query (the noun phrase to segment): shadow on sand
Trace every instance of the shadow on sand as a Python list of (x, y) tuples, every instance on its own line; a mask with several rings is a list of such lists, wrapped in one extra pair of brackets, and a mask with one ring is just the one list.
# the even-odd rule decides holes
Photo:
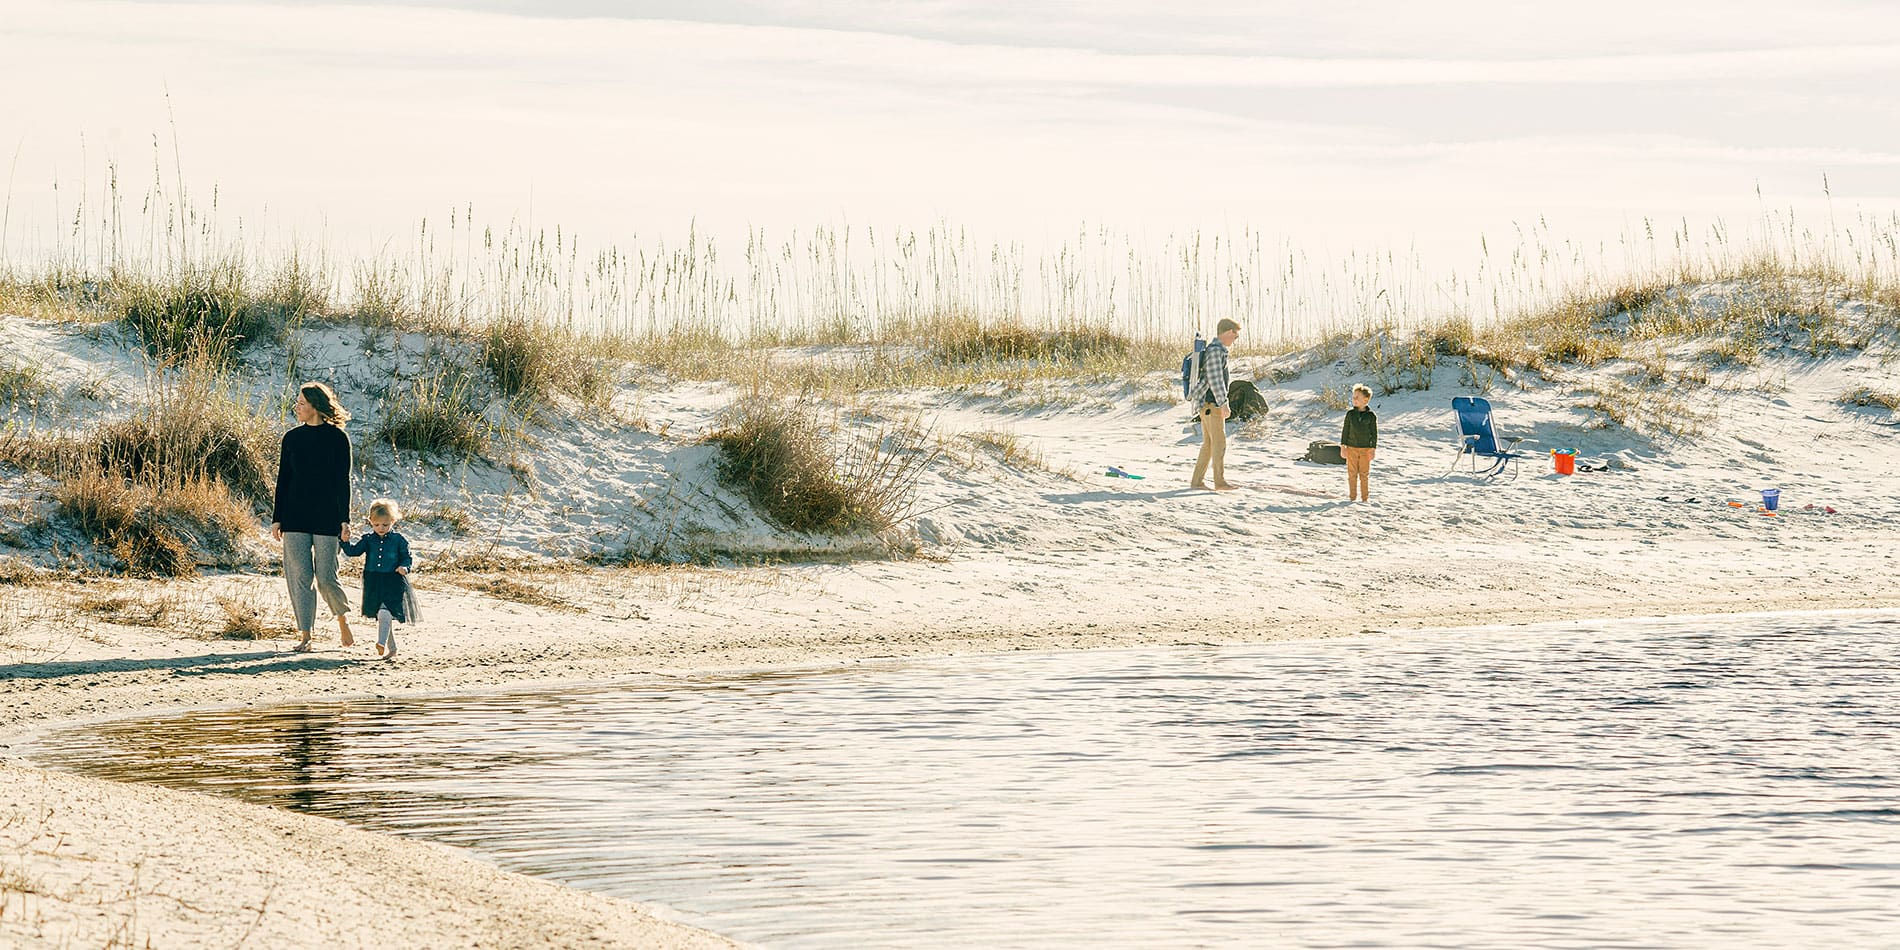
[(1192, 494), (1204, 494), (1201, 490), (1183, 487), (1150, 492), (1118, 491), (1099, 491), (1045, 494), (1041, 497), (1046, 501), (1055, 504), (1077, 504), (1101, 502), (1136, 501), (1150, 501)]
[(277, 651), (259, 651), (244, 653), (158, 658), (138, 660), (114, 659), (0, 665), (0, 681), (23, 679), (53, 679), (67, 677), (153, 670), (170, 670), (179, 675), (212, 675), (219, 674), (250, 675), (289, 670), (315, 670), (332, 669), (358, 663), (357, 659), (321, 657)]

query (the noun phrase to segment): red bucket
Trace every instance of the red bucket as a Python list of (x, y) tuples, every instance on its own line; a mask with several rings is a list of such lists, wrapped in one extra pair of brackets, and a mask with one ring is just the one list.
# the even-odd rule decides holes
[(1563, 475), (1571, 475), (1575, 474), (1576, 453), (1572, 452), (1564, 452), (1553, 450), (1551, 454), (1556, 474)]

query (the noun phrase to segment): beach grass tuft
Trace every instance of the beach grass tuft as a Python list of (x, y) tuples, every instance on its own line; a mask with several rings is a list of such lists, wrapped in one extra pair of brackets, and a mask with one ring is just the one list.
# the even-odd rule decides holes
[(0, 360), (0, 404), (18, 405), (23, 403), (30, 406), (58, 395), (58, 389), (50, 380), (44, 368), (34, 363), (10, 360)]
[(221, 640), (254, 641), (268, 639), (270, 634), (262, 612), (253, 601), (225, 596), (219, 596), (215, 602), (222, 617), (222, 622), (215, 635)]
[(1859, 407), (1878, 407), (1893, 411), (1900, 411), (1900, 392), (1885, 391), (1863, 386), (1842, 393), (1838, 398), (1838, 402), (1844, 405)]
[(186, 365), (159, 372), (155, 379), (147, 402), (129, 418), (102, 426), (91, 439), (91, 450), (98, 468), (125, 480), (156, 485), (215, 482), (262, 510), (273, 490), (279, 443), (273, 424), (258, 411), (240, 401), (229, 381), (202, 365)]
[(296, 257), (288, 259), (261, 291), (253, 290), (245, 262), (234, 257), (211, 265), (190, 267), (166, 279), (121, 278), (107, 283), (121, 322), (137, 336), (150, 356), (168, 362), (206, 357), (227, 366), (247, 342), (276, 338), (290, 322), (322, 309), (323, 297)]
[(182, 576), (194, 573), (199, 562), (228, 567), (246, 563), (245, 540), (256, 532), (257, 516), (269, 499), (277, 464), (278, 442), (270, 423), (235, 395), (235, 390), (202, 352), (198, 360), (155, 370), (146, 396), (130, 416), (80, 433), (58, 434), (11, 427), (0, 438), (0, 461), (51, 478), (56, 513), (100, 550), (121, 562), (129, 573), (145, 576)]
[(93, 595), (82, 598), (78, 605), (78, 609), (110, 623), (122, 626), (163, 627), (169, 623), (173, 606), (171, 602), (161, 599), (147, 599), (118, 595)]
[(480, 580), (472, 585), (473, 589), (495, 598), (532, 606), (569, 612), (582, 612), (580, 608), (567, 599), (553, 593), (541, 586), (506, 577), (493, 577)]
[(131, 482), (93, 468), (61, 482), (54, 492), (59, 513), (95, 545), (119, 560), (127, 574), (146, 577), (179, 577), (195, 575), (199, 551), (219, 549), (234, 552), (240, 540), (256, 530), (253, 512), (216, 482), (189, 482), (170, 485), (162, 491), (150, 485)]
[(803, 533), (835, 534), (889, 531), (906, 516), (914, 496), (917, 479), (939, 452), (924, 433), (911, 426), (898, 426), (867, 439), (851, 439), (809, 399), (779, 399), (758, 391), (741, 398), (726, 410), (723, 426), (706, 438), (721, 450), (720, 476), (746, 493), (763, 514), (786, 530)]
[(1087, 326), (1040, 330), (1018, 321), (1000, 321), (987, 324), (974, 318), (965, 317), (930, 321), (909, 334), (931, 340), (931, 350), (939, 361), (952, 366), (1023, 362), (1078, 365), (1127, 355), (1134, 346), (1127, 337), (1104, 327)]
[(374, 432), (374, 437), (395, 449), (471, 460), (483, 457), (490, 447), (492, 426), (481, 412), (478, 389), (465, 373), (456, 369), (449, 369), (414, 380), (386, 404), (384, 417)]
[(1019, 470), (1049, 470), (1041, 450), (1018, 433), (1007, 430), (986, 430), (966, 433), (965, 437), (974, 450), (986, 451), (1003, 465)]
[(1682, 439), (1694, 438), (1704, 433), (1715, 420), (1712, 411), (1681, 395), (1680, 387), (1661, 384), (1631, 384), (1610, 380), (1599, 380), (1585, 392), (1591, 398), (1582, 407), (1597, 414), (1595, 424), (1599, 427), (1616, 425), (1649, 437), (1661, 436)]

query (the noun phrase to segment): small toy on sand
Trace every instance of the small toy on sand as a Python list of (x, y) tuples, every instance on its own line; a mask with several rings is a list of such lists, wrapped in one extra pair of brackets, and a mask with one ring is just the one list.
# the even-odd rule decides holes
[(1110, 477), (1116, 477), (1140, 480), (1146, 478), (1143, 476), (1129, 473), (1117, 467), (1111, 466), (1107, 470), (1106, 475)]

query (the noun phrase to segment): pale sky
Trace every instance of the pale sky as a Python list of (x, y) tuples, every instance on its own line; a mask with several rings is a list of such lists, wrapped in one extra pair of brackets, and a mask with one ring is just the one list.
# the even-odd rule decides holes
[(414, 0), (390, 5), (7, 1), (0, 15), (0, 158), (10, 169), (8, 241), (17, 249), (56, 234), (82, 183), (97, 194), (110, 156), (134, 211), (149, 185), (157, 134), (169, 178), (173, 110), (186, 182), (201, 202), (215, 183), (223, 215), (323, 239), (338, 252), (362, 253), (471, 202), (484, 221), (528, 216), (601, 245), (683, 235), (691, 222), (715, 234), (840, 222), (920, 228), (942, 219), (1005, 240), (1071, 235), (1083, 220), (1136, 232), (1252, 227), (1319, 251), (1416, 246), (1450, 260), (1541, 216), (1559, 236), (1598, 241), (1641, 227), (1642, 218), (1755, 221), (1765, 202), (1824, 224), (1823, 174), (1837, 215), (1900, 208), (1900, 5), (1868, 2), (1373, 3), (869, 2), (865, 0), (617, 3), (606, 0)]

